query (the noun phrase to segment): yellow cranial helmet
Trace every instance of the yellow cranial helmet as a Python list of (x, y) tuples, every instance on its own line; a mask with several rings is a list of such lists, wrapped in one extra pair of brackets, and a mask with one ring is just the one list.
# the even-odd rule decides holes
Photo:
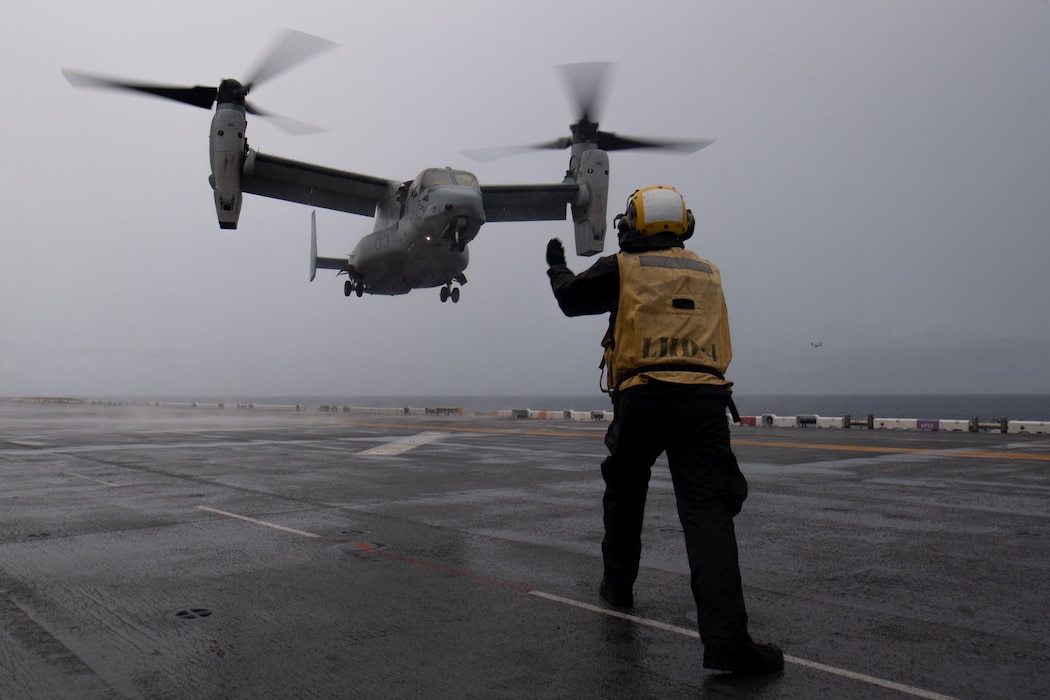
[(689, 229), (689, 214), (683, 198), (679, 192), (671, 186), (657, 185), (634, 191), (628, 200), (626, 214), (630, 226), (645, 236), (667, 231), (682, 237)]

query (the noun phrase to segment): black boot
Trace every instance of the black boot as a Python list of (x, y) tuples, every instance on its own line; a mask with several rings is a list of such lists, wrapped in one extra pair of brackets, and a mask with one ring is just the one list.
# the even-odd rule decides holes
[(599, 591), (601, 598), (613, 606), (629, 608), (633, 606), (633, 593), (631, 589), (623, 589), (614, 587), (609, 584), (604, 578), (601, 582)]
[(772, 673), (782, 670), (784, 663), (784, 657), (780, 648), (774, 645), (756, 643), (746, 634), (736, 638), (713, 638), (705, 642), (703, 664), (704, 668), (727, 671), (744, 674), (761, 674)]

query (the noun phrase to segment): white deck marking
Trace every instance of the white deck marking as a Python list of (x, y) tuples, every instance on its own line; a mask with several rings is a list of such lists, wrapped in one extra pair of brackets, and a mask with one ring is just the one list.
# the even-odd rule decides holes
[[(954, 697), (876, 677), (796, 657), (785, 655), (785, 662), (875, 686), (889, 689), (926, 700), (959, 700)], [(629, 621), (643, 626), (692, 638), (699, 639), (698, 631), (641, 617), (531, 589), (529, 595), (599, 614)], [(325, 539), (321, 535), (283, 526), (253, 518), (200, 505), (193, 505), (196, 509), (217, 515), (312, 539)], [(422, 434), (391, 443), (395, 445), (406, 442), (411, 443), (406, 449), (438, 439), (446, 433), (432, 432)], [(69, 472), (64, 472), (69, 475), (118, 488), (122, 485), (85, 475)]]
[[(890, 689), (927, 700), (958, 700), (953, 697), (875, 677), (791, 656), (785, 655), (786, 662), (872, 685)], [(640, 625), (689, 637), (699, 640), (699, 633), (692, 629), (680, 627), (648, 619), (542, 592), (533, 590), (529, 594), (537, 597), (608, 616), (630, 621)]]
[(196, 509), (218, 515), (243, 521), (277, 530), (309, 538), (320, 539), (324, 539), (321, 535), (307, 532), (264, 521), (249, 517), (215, 509), (197, 504)]
[(449, 434), (444, 432), (428, 431), (416, 435), (403, 438), (357, 453), (358, 455), (373, 456), (389, 456), (398, 455), (425, 444), (435, 441)]
[(122, 485), (107, 481), (94, 477), (72, 472), (63, 472), (65, 475), (94, 482), (115, 488), (123, 488)]

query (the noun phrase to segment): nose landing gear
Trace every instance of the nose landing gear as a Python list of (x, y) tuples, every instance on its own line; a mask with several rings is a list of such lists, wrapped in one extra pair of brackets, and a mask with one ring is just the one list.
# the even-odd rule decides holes
[(449, 250), (452, 251), (464, 252), (468, 241), (462, 239), (462, 234), (467, 228), (467, 216), (458, 216), (454, 225), (449, 224), (448, 228), (452, 229), (449, 233)]

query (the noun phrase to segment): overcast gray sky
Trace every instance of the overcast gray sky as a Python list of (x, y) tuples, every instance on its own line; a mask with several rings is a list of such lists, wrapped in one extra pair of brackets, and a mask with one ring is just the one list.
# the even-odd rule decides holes
[[(1050, 392), (1050, 5), (1041, 0), (701, 1), (345, 2), (330, 0), (149, 3), (7, 2), (0, 38), (6, 93), (2, 138), (3, 250), (0, 259), (0, 395), (160, 395), (596, 394), (604, 317), (564, 319), (549, 292), (543, 252), (550, 236), (571, 240), (571, 223), (487, 224), (474, 244), (460, 304), (440, 304), (437, 289), (396, 297), (345, 298), (333, 271), (308, 282), (310, 207), (248, 196), (237, 232), (218, 229), (208, 183), (207, 112), (162, 100), (68, 86), (60, 67), (157, 82), (214, 85), (223, 77), (243, 77), (285, 27), (310, 32), (340, 45), (253, 91), (253, 102), (277, 113), (328, 127), (322, 135), (291, 137), (259, 119), (249, 121), (249, 143), (267, 153), (388, 178), (409, 179), (427, 166), (463, 166), (487, 183), (560, 182), (568, 152), (548, 151), (479, 165), (460, 153), (465, 149), (546, 141), (566, 134), (573, 115), (556, 65), (584, 61), (616, 61), (601, 121), (604, 129), (627, 135), (717, 139), (711, 147), (687, 157), (642, 151), (611, 154), (610, 220), (633, 189), (659, 183), (677, 186), (699, 219), (690, 247), (721, 267), (730, 312), (735, 354), (729, 373), (741, 394)], [(347, 254), (373, 219), (318, 211), (320, 253)], [(569, 265), (579, 271), (593, 261), (570, 254)]]

